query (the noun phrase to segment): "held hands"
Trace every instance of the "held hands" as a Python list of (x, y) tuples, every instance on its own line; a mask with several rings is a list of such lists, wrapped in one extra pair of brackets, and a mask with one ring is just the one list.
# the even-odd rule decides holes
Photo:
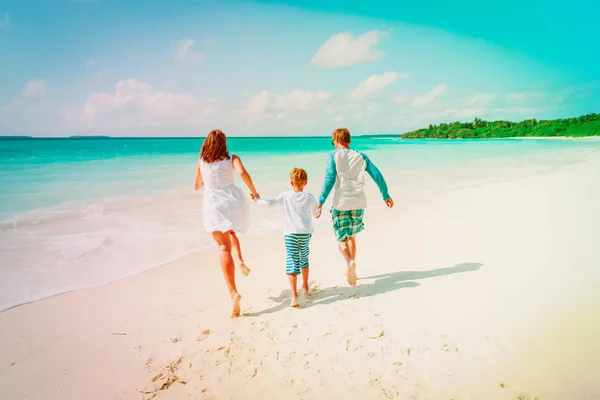
[(315, 216), (315, 219), (319, 219), (322, 214), (322, 205), (318, 205), (318, 209), (319, 211), (318, 215)]
[(393, 208), (394, 204), (394, 202), (391, 198), (387, 200), (385, 200), (385, 203), (388, 208)]

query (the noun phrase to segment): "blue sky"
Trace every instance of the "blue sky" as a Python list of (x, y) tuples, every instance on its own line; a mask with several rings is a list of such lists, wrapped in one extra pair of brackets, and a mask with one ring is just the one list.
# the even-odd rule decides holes
[(356, 133), (398, 133), (446, 120), (556, 118), (600, 111), (600, 55), (596, 48), (600, 38), (600, 26), (593, 17), (600, 14), (600, 6), (590, 1), (441, 1), (363, 2), (316, 0), (258, 1), (74, 0), (0, 0), (0, 134), (47, 136), (90, 134), (125, 136), (176, 136), (201, 135), (218, 126), (231, 136), (264, 135), (326, 135), (341, 125)]

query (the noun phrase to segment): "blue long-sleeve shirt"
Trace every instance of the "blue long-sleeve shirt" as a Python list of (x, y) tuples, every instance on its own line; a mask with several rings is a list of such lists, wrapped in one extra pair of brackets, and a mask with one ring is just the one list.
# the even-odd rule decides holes
[(387, 184), (383, 176), (379, 170), (375, 165), (364, 153), (353, 150), (343, 148), (329, 152), (327, 160), (324, 184), (318, 203), (323, 205), (333, 190), (332, 208), (340, 210), (347, 210), (362, 209), (366, 208), (367, 203), (364, 191), (365, 177), (365, 171), (374, 180), (377, 185), (384, 200), (390, 199)]

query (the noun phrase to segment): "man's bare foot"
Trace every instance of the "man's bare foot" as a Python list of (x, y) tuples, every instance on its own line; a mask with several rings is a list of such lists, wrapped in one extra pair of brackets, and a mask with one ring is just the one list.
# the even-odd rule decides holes
[(347, 281), (350, 286), (355, 286), (357, 281), (356, 270), (356, 262), (352, 259), (348, 264), (346, 273)]
[(239, 266), (240, 270), (244, 276), (248, 276), (251, 270), (250, 269), (246, 264), (242, 262)]
[(232, 296), (233, 309), (232, 313), (232, 317), (239, 317), (240, 315), (241, 308), (240, 307), (241, 295), (238, 293), (237, 293)]
[(298, 301), (298, 297), (292, 297), (292, 298), (291, 302), (290, 307), (298, 307), (299, 305)]

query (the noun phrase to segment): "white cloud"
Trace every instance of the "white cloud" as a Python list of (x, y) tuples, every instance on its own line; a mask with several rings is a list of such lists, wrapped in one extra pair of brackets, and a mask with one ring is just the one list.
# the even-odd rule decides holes
[(429, 101), (426, 107), (410, 107), (400, 110), (403, 119), (396, 119), (397, 125), (407, 129), (413, 129), (425, 127), (429, 124), (437, 124), (442, 122), (471, 121), (476, 117), (490, 121), (495, 120), (510, 120), (517, 121), (533, 117), (537, 114), (548, 110), (548, 103), (537, 99), (545, 99), (554, 97), (546, 93), (542, 93), (536, 96), (530, 97), (525, 96), (527, 101), (515, 107), (506, 97), (513, 97), (506, 94), (499, 95), (487, 93), (478, 93), (463, 97), (457, 97), (443, 100)]
[(415, 96), (411, 102), (411, 106), (415, 108), (422, 107), (430, 104), (439, 96), (445, 92), (447, 88), (447, 84), (440, 84), (428, 92), (421, 95)]
[(46, 134), (55, 130), (60, 124), (60, 117), (56, 117), (56, 111), (61, 107), (53, 102), (45, 101), (48, 94), (48, 88), (45, 82), (41, 79), (33, 79), (25, 84), (21, 92), (10, 101), (5, 104), (0, 104), (0, 132), (7, 134)]
[(356, 36), (348, 32), (340, 33), (331, 36), (326, 42), (321, 45), (316, 54), (312, 57), (311, 62), (315, 66), (328, 69), (359, 64), (368, 61), (372, 61), (381, 58), (382, 54), (374, 49), (384, 32), (370, 31), (360, 35)]
[(513, 92), (515, 93), (510, 93), (506, 95), (506, 100), (510, 102), (521, 103), (540, 100), (544, 98), (545, 94), (541, 92)]
[(267, 90), (263, 90), (252, 98), (248, 104), (242, 112), (245, 115), (250, 117), (254, 116), (258, 116), (262, 114), (268, 110), (270, 103), (270, 95)]
[(482, 94), (475, 94), (466, 98), (460, 99), (460, 103), (464, 106), (477, 106), (481, 107), (489, 104), (496, 99), (496, 96), (492, 94), (480, 93)]
[(480, 117), (480, 118), (490, 111), (484, 107), (474, 107), (472, 108), (451, 108), (444, 110), (438, 114), (449, 116), (453, 118), (463, 119), (468, 118), (466, 119), (471, 119), (476, 117)]
[(325, 102), (331, 98), (331, 93), (325, 91), (313, 92), (298, 89), (286, 94), (271, 94), (265, 89), (253, 97), (247, 105), (242, 111), (242, 114), (248, 117), (257, 117), (270, 112), (278, 112), (279, 118), (283, 118), (287, 116), (289, 112), (308, 111), (312, 110), (319, 105)]
[(410, 100), (410, 96), (405, 94), (399, 94), (393, 97), (392, 96), (392, 101), (396, 103), (405, 103), (409, 101)]
[(12, 102), (14, 104), (21, 104), (26, 102), (30, 103), (38, 101), (44, 99), (47, 95), (47, 86), (45, 82), (41, 79), (35, 79), (27, 82), (19, 96), (15, 97)]
[(108, 72), (105, 70), (99, 70), (95, 73), (94, 78), (96, 80), (102, 80), (108, 77)]
[(356, 120), (357, 119), (360, 119), (366, 116), (371, 115), (375, 113), (376, 109), (374, 106), (371, 105), (367, 107), (362, 111), (355, 115)]
[(200, 121), (204, 116), (209, 115), (212, 111), (210, 106), (199, 102), (191, 96), (158, 91), (148, 84), (136, 80), (120, 80), (116, 85), (115, 94), (105, 93), (97, 93), (90, 96), (81, 112), (70, 115), (70, 121), (82, 123), (86, 128), (105, 129), (122, 129), (134, 127), (168, 125), (188, 125)]
[(96, 60), (92, 59), (87, 59), (85, 63), (86, 67), (91, 67), (96, 64)]
[(201, 60), (203, 56), (203, 52), (196, 52), (190, 51), (196, 40), (190, 39), (184, 39), (180, 41), (179, 45), (175, 54), (175, 60), (181, 62), (197, 62)]
[(5, 13), (3, 17), (0, 21), (0, 29), (8, 28), (10, 25), (10, 17), (9, 13)]
[(398, 77), (398, 73), (394, 72), (388, 72), (378, 75), (373, 75), (364, 81), (360, 82), (356, 88), (350, 92), (349, 91), (348, 97), (352, 100), (362, 100), (370, 96), (379, 92), (392, 84)]
[(30, 81), (26, 84), (24, 89), (21, 95), (23, 98), (28, 99), (35, 100), (45, 98), (47, 94), (47, 85), (43, 80), (39, 79), (34, 80)]

